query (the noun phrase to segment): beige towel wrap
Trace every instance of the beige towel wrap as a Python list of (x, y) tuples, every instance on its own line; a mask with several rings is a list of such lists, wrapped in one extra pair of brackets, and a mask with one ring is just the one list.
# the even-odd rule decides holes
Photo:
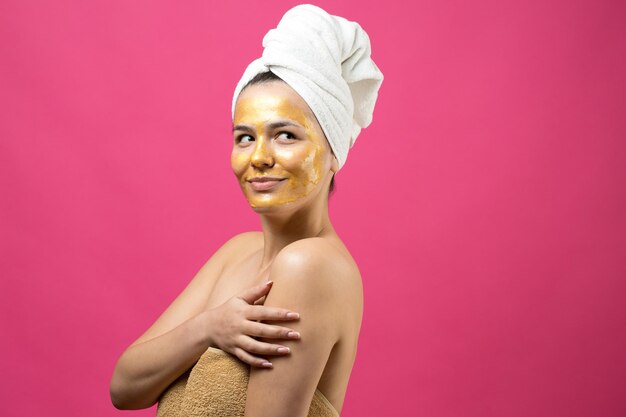
[[(202, 356), (193, 368), (177, 379), (161, 396), (157, 412), (157, 417), (244, 417), (247, 387), (249, 376), (249, 367), (231, 355), (219, 349), (209, 348)], [(308, 413), (308, 417), (339, 417), (338, 413), (320, 391), (316, 390)]]

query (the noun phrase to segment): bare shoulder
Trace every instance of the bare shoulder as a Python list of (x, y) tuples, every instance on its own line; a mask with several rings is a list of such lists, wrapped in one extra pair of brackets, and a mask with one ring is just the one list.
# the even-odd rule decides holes
[(208, 261), (207, 263), (212, 263), (217, 268), (222, 269), (230, 264), (233, 258), (241, 258), (242, 255), (246, 255), (263, 246), (263, 236), (262, 232), (254, 231), (250, 231), (237, 234), (232, 237), (222, 244), (219, 248)]
[(191, 281), (207, 281), (212, 282), (216, 280), (225, 266), (227, 266), (234, 254), (239, 254), (254, 250), (263, 240), (262, 232), (251, 231), (237, 234), (230, 238), (217, 249), (209, 258)]
[[(279, 252), (274, 262), (274, 266), (289, 269), (294, 268), (301, 272), (306, 272), (311, 273), (315, 276), (323, 276), (332, 281), (343, 281), (347, 284), (353, 281), (360, 283), (360, 273), (356, 264), (347, 250), (343, 246), (324, 238), (315, 237), (298, 240), (288, 245)], [(328, 272), (332, 275), (328, 277)]]
[(344, 317), (359, 318), (357, 326), (360, 322), (360, 312), (362, 308), (363, 290), (359, 269), (347, 250), (336, 243), (324, 238), (307, 238), (291, 243), (281, 250), (274, 261), (270, 275), (274, 281), (274, 289), (279, 288), (290, 299), (294, 301), (294, 308), (301, 309), (305, 306), (313, 304), (315, 309), (322, 309), (334, 315), (339, 314)]
[(228, 253), (234, 250), (240, 250), (247, 247), (254, 248), (258, 248), (258, 245), (263, 242), (263, 233), (259, 231), (249, 231), (247, 232), (243, 232), (235, 235), (226, 241), (220, 248), (217, 252), (224, 252)]
[(226, 242), (227, 244), (241, 242), (255, 241), (263, 240), (263, 233), (260, 231), (250, 231), (246, 232), (243, 232), (235, 235)]

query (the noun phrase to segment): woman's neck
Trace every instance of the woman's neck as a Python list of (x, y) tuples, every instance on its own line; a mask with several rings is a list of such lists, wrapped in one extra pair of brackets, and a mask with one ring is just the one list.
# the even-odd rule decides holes
[(334, 233), (334, 230), (328, 215), (328, 208), (327, 203), (321, 207), (304, 209), (287, 214), (283, 213), (279, 214), (261, 214), (261, 218), (264, 240), (263, 256), (261, 264), (261, 269), (268, 267), (272, 262), (278, 253), (286, 246), (298, 240), (306, 238), (322, 236)]

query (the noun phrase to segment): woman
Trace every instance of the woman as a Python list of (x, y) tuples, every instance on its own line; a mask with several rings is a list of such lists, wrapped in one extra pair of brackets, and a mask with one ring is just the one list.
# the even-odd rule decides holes
[[(251, 207), (260, 215), (263, 231), (244, 233), (229, 240), (212, 257), (164, 313), (118, 360), (111, 383), (111, 397), (117, 408), (145, 408), (160, 400), (159, 415), (215, 415), (278, 416), (339, 415), (355, 357), (362, 312), (362, 290), (359, 270), (328, 218), (328, 195), (336, 172), (340, 169), (361, 127), (368, 126), (382, 76), (370, 57), (368, 37), (358, 24), (330, 14), (312, 5), (300, 5), (287, 12), (279, 24), (264, 37), (264, 56), (249, 64), (233, 96), (233, 125), (234, 143), (230, 164)], [(231, 394), (243, 389), (243, 397)]]

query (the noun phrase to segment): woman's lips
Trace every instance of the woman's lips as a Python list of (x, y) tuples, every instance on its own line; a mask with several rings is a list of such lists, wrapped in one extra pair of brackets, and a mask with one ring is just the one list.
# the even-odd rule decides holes
[(253, 178), (248, 181), (252, 189), (256, 191), (263, 191), (270, 190), (284, 179), (272, 177), (256, 177), (258, 178)]

